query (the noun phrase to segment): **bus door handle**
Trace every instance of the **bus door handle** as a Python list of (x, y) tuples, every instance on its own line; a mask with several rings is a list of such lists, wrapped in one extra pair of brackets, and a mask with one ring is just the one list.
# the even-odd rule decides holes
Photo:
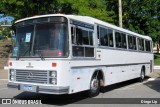
[(121, 71), (124, 72), (126, 71)]

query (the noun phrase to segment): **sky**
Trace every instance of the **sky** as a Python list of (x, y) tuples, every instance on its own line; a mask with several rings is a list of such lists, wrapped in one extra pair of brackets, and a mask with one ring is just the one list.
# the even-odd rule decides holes
[(5, 20), (9, 23), (11, 23), (12, 20), (14, 20), (14, 18), (10, 16), (2, 17), (1, 13), (0, 15), (0, 22), (5, 21)]

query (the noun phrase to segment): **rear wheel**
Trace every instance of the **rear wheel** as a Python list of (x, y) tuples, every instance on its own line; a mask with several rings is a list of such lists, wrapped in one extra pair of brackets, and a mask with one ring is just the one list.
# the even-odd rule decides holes
[(97, 74), (94, 74), (91, 79), (90, 84), (90, 90), (88, 90), (88, 93), (89, 97), (93, 97), (98, 95), (100, 90), (100, 81), (98, 77), (98, 76), (95, 75)]
[(145, 78), (145, 72), (143, 68), (142, 68), (139, 80), (141, 82), (143, 82)]

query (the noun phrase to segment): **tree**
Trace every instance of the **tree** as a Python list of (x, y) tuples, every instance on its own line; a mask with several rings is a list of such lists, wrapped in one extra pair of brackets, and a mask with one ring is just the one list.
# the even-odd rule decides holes
[[(63, 6), (62, 11), (63, 9), (64, 13), (68, 14), (67, 13), (80, 15), (85, 16), (89, 16), (105, 21), (112, 23), (114, 23), (113, 16), (113, 11), (109, 11), (107, 10), (106, 1), (104, 0), (79, 0), (79, 2), (76, 1), (78, 0), (61, 0), (62, 8)], [(71, 10), (73, 11), (70, 11)]]
[(60, 10), (62, 13), (69, 14), (73, 14), (91, 16), (97, 18), (101, 20), (107, 21), (111, 23), (115, 22), (114, 21), (112, 17), (112, 12), (108, 11), (106, 11), (106, 4), (105, 0), (84, 0), (79, 0), (77, 3), (77, 0), (44, 0), (46, 1), (38, 0), (1, 0), (0, 3), (0, 10), (4, 12), (5, 12), (6, 15), (12, 16), (16, 19), (15, 20), (22, 18), (31, 16), (41, 14), (51, 13), (55, 13)]
[(154, 0), (154, 3), (153, 0), (124, 0), (123, 5), (124, 8), (123, 9), (124, 13), (123, 16), (125, 28), (127, 28), (133, 31), (144, 35), (148, 35), (152, 37), (155, 42), (158, 39), (156, 38), (160, 36), (160, 22), (159, 18), (160, 16), (158, 15), (159, 13), (159, 6), (160, 0)]

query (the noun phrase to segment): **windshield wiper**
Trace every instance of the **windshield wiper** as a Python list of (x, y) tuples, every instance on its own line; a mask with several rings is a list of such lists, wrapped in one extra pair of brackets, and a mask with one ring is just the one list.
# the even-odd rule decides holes
[(30, 46), (28, 47), (27, 48), (22, 54), (23, 55), (18, 55), (16, 58), (16, 60), (19, 60), (20, 57), (26, 55), (27, 52), (30, 51)]
[(38, 52), (41, 59), (41, 60), (45, 60), (45, 59), (41, 53), (40, 51)]

